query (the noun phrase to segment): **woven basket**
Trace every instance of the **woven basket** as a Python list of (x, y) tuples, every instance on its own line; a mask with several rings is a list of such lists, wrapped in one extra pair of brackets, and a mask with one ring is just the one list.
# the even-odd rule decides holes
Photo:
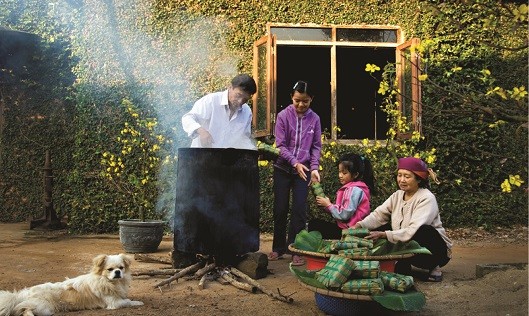
[(328, 315), (340, 316), (342, 315), (346, 316), (357, 315), (382, 315), (388, 312), (369, 296), (344, 293), (314, 287), (304, 283), (298, 279), (298, 281), (301, 285), (315, 292), (315, 298), (316, 304), (320, 310), (324, 312)]
[[(350, 259), (357, 260), (376, 260), (380, 261), (387, 260), (396, 260), (400, 259), (407, 258), (414, 256), (416, 254), (410, 253), (394, 255), (384, 255), (372, 256), (374, 255), (356, 256), (350, 255), (344, 256)], [(291, 252), (303, 255), (326, 258), (330, 258), (333, 254), (314, 252), (297, 249), (294, 246), (294, 244), (289, 244), (288, 248)]]
[(389, 312), (374, 301), (361, 301), (339, 298), (318, 293), (315, 293), (315, 298), (316, 304), (320, 310), (324, 312), (326, 315), (341, 316), (364, 315), (385, 315)]

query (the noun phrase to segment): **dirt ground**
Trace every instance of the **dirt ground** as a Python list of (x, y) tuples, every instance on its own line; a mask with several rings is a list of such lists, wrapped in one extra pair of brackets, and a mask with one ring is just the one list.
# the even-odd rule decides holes
[[(420, 313), (387, 313), (394, 315), (528, 315), (528, 274), (527, 265), (516, 265), (506, 270), (493, 272), (476, 279), (476, 264), (528, 263), (527, 227), (519, 227), (514, 229), (497, 229), (494, 233), (471, 229), (448, 230), (449, 236), (454, 240), (453, 259), (444, 269), (444, 280), (440, 283), (430, 283), (417, 280), (417, 288), (426, 295), (426, 305)], [(145, 306), (111, 311), (104, 310), (71, 312), (59, 315), (144, 315), (148, 316), (177, 315), (325, 315), (316, 305), (313, 292), (301, 286), (288, 270), (289, 258), (268, 263), (268, 269), (273, 273), (257, 281), (264, 287), (292, 297), (295, 301), (290, 304), (275, 300), (264, 294), (253, 294), (214, 281), (208, 282), (203, 290), (198, 289), (198, 280), (181, 280), (159, 289), (153, 285), (169, 277), (134, 277), (129, 298), (143, 301)], [(99, 254), (112, 254), (123, 252), (118, 235), (71, 236), (58, 232), (41, 232), (28, 229), (28, 223), (0, 224), (0, 289), (5, 290), (19, 289), (41, 283), (60, 281), (67, 277), (73, 277), (89, 271), (92, 258)], [(135, 261), (132, 267), (133, 271), (166, 268), (171, 266), (158, 263)], [(171, 236), (166, 236), (155, 255), (168, 257), (173, 245)], [(271, 235), (262, 235), (260, 252), (269, 253), (271, 246)]]

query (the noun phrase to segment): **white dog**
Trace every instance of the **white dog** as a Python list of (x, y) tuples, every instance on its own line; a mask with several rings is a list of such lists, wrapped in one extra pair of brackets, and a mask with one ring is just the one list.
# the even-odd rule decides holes
[(0, 316), (30, 316), (34, 315), (43, 316), (52, 315), (58, 312), (100, 308), (115, 309), (126, 307), (143, 305), (142, 301), (133, 301), (127, 298), (131, 276), (129, 268), (132, 259), (123, 253), (118, 255), (100, 255), (94, 258), (91, 272), (62, 282), (48, 283), (38, 285), (14, 292), (0, 291)]

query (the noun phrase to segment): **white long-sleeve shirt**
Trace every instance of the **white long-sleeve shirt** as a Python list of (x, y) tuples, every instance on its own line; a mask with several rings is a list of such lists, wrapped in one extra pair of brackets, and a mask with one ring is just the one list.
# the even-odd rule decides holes
[(405, 192), (401, 190), (395, 192), (382, 204), (360, 222), (361, 227), (372, 230), (390, 222), (392, 229), (391, 231), (385, 231), (389, 242), (396, 243), (397, 241), (408, 242), (415, 234), (421, 225), (429, 225), (436, 229), (447, 245), (449, 249), (452, 247), (452, 242), (447, 236), (442, 224), (436, 199), (432, 192), (424, 188), (420, 188), (409, 201), (404, 201), (403, 197)]
[(196, 101), (191, 110), (182, 117), (182, 121), (183, 129), (192, 140), (191, 147), (203, 147), (198, 136), (197, 129), (201, 126), (210, 133), (213, 139), (212, 148), (225, 148), (256, 149), (255, 145), (251, 137), (252, 112), (249, 106), (245, 102), (240, 109), (236, 111), (230, 119), (229, 115), (228, 100), (228, 90), (208, 94)]

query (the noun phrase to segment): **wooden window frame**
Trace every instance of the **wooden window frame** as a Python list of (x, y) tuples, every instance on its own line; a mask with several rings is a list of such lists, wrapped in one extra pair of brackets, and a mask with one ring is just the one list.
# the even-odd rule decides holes
[[(276, 41), (275, 36), (270, 34), (262, 37), (253, 44), (253, 76), (258, 83), (257, 86), (257, 90), (252, 99), (253, 106), (252, 111), (252, 124), (254, 128), (253, 135), (256, 138), (268, 136), (273, 134), (275, 122), (276, 104), (276, 51), (275, 46)], [(266, 45), (266, 77), (265, 81), (266, 91), (258, 88), (263, 84), (259, 80), (259, 47), (264, 45)], [(266, 128), (263, 130), (256, 129), (258, 116), (258, 99), (264, 98), (266, 105)]]
[[(398, 87), (400, 92), (397, 97), (400, 112), (404, 114), (404, 102), (411, 102), (412, 106), (411, 120), (413, 126), (412, 130), (422, 133), (422, 126), (421, 121), (422, 115), (420, 71), (420, 55), (413, 50), (421, 41), (417, 38), (413, 38), (405, 42), (403, 32), (398, 26), (378, 25), (323, 25), (309, 24), (267, 23), (268, 34), (254, 42), (253, 49), (253, 76), (258, 80), (260, 72), (259, 65), (259, 48), (266, 44), (266, 83), (258, 82), (258, 89), (253, 97), (253, 119), (252, 123), (254, 128), (253, 135), (257, 138), (273, 135), (275, 122), (277, 103), (276, 69), (277, 61), (276, 49), (278, 45), (307, 45), (312, 46), (325, 45), (331, 47), (331, 62), (334, 66), (336, 62), (336, 45), (345, 46), (364, 46), (395, 47), (396, 57), (396, 72)], [(336, 42), (336, 30), (345, 28), (368, 29), (397, 29), (397, 43), (357, 42), (346, 43), (342, 42)], [(270, 27), (308, 28), (332, 28), (332, 40), (327, 42), (277, 40), (275, 35), (271, 34)], [(336, 119), (337, 108), (336, 75), (336, 68), (331, 66), (331, 139), (337, 141), (337, 134), (334, 128), (337, 124)], [(266, 105), (266, 129), (257, 129), (258, 115), (258, 101), (264, 98)], [(411, 82), (407, 82), (404, 77), (407, 64), (411, 65)], [(403, 139), (411, 137), (412, 132), (398, 133), (397, 137)], [(411, 85), (411, 96), (403, 95), (406, 85)], [(411, 60), (405, 56), (408, 49), (412, 50)], [(350, 139), (341, 142), (354, 142), (358, 140)], [(264, 83), (267, 89), (259, 89)]]
[[(407, 102), (411, 102), (411, 121), (412, 127), (411, 131), (398, 133), (397, 137), (401, 139), (407, 139), (411, 138), (413, 132), (419, 132), (422, 136), (422, 111), (421, 88), (421, 82), (419, 78), (421, 74), (420, 61), (420, 56), (415, 48), (420, 44), (420, 39), (416, 38), (413, 38), (397, 46), (396, 53), (396, 75), (399, 92), (397, 96), (398, 106), (399, 112), (408, 117), (408, 113), (405, 113), (405, 105)], [(407, 82), (405, 79), (405, 73), (407, 65), (411, 68), (411, 82)], [(406, 95), (406, 85), (411, 85), (411, 95)], [(410, 52), (408, 57), (406, 52), (409, 48)]]

